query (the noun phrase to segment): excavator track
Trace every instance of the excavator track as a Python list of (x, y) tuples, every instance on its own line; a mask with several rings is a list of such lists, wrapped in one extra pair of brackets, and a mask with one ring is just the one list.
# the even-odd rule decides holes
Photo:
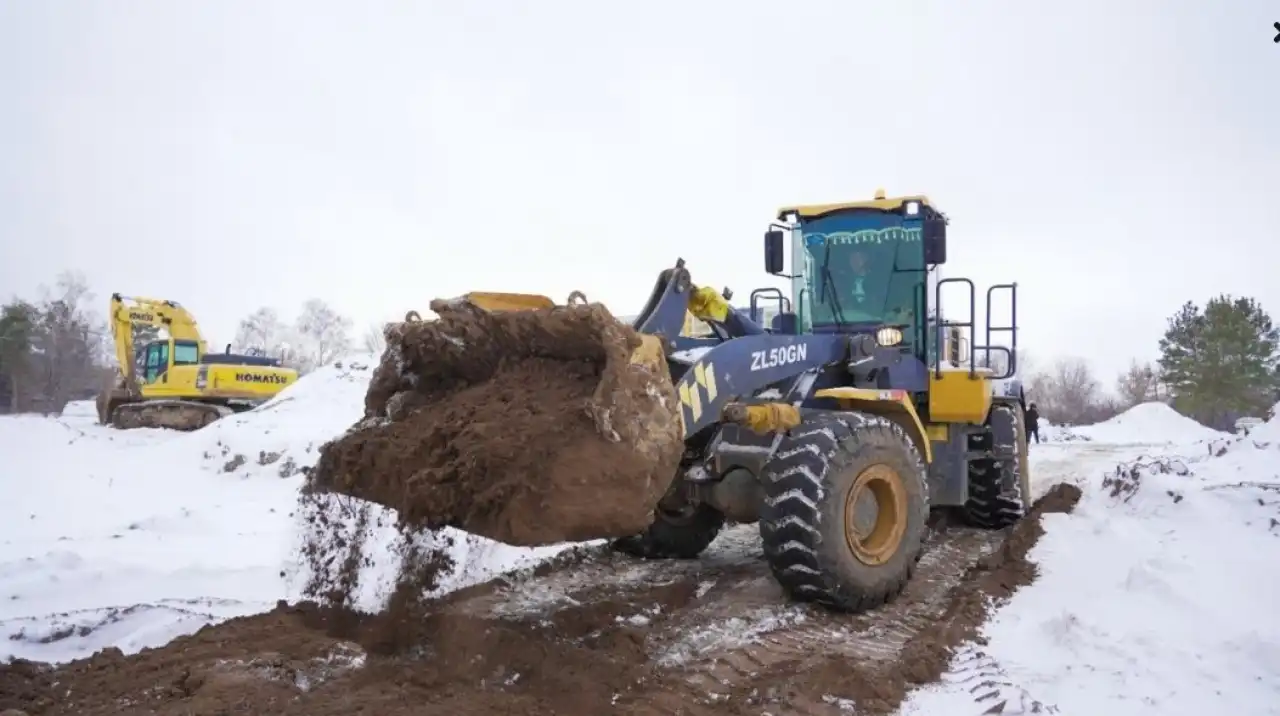
[(115, 408), (111, 417), (112, 426), (119, 429), (154, 428), (187, 431), (197, 430), (222, 418), (232, 415), (234, 411), (230, 408), (225, 406), (194, 401), (176, 400), (148, 400), (150, 401), (126, 403)]

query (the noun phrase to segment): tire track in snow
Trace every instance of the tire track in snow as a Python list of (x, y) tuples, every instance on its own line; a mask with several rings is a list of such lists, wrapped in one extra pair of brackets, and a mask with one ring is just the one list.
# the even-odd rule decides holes
[[(755, 675), (789, 665), (798, 670), (815, 659), (839, 656), (854, 664), (880, 665), (894, 661), (905, 644), (946, 610), (949, 592), (976, 561), (999, 546), (1004, 533), (953, 527), (932, 531), (915, 575), (903, 595), (883, 608), (859, 615), (840, 614), (787, 600), (764, 562), (755, 525), (742, 525), (725, 531), (700, 559), (690, 561), (641, 561), (619, 555), (592, 559), (453, 602), (448, 608), (469, 616), (529, 623), (549, 622), (561, 611), (588, 609), (605, 602), (617, 605), (616, 627), (642, 630), (644, 644), (654, 663), (714, 697), (749, 686)], [(816, 697), (799, 712), (820, 713), (848, 713), (837, 699)], [(663, 602), (661, 593), (681, 584), (687, 587), (691, 597), (684, 603)]]

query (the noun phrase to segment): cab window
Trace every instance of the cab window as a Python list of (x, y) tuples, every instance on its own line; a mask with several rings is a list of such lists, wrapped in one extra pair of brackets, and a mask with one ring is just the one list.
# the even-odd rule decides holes
[(167, 342), (151, 343), (146, 350), (144, 382), (149, 383), (156, 382), (168, 370), (169, 346)]
[(198, 347), (193, 343), (175, 342), (173, 350), (174, 365), (196, 365), (199, 361)]

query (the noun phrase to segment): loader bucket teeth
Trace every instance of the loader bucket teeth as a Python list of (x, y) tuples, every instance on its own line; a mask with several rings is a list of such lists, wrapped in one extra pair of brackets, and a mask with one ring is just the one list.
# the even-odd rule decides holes
[[(675, 474), (684, 447), (678, 404), (660, 342), (618, 321), (600, 304), (528, 308), (538, 301), (530, 299), (514, 310), (490, 311), (466, 299), (431, 302), (438, 319), (395, 324), (387, 331), (388, 347), (366, 393), (366, 419), (326, 446), (309, 478), (309, 491), (341, 493), (397, 509), (400, 520), (428, 527), (452, 526), (509, 544), (532, 545), (631, 535), (644, 529)], [(484, 294), (495, 305), (521, 304), (512, 294)]]

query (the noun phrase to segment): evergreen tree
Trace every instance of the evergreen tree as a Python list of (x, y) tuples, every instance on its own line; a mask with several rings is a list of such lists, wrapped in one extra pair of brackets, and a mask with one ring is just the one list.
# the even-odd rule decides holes
[(38, 322), (40, 318), (38, 310), (32, 304), (22, 301), (14, 301), (0, 309), (0, 392), (6, 397), (4, 408), (16, 413), (21, 407), (23, 392), (30, 392), (26, 385), (32, 371), (31, 354)]
[(1168, 322), (1168, 327), (1160, 343), (1162, 378), (1171, 391), (1176, 409), (1208, 425), (1229, 429), (1235, 420), (1244, 416), (1265, 417), (1276, 399), (1280, 381), (1280, 333), (1256, 300), (1222, 295), (1209, 301), (1202, 310), (1191, 302), (1186, 302)]

